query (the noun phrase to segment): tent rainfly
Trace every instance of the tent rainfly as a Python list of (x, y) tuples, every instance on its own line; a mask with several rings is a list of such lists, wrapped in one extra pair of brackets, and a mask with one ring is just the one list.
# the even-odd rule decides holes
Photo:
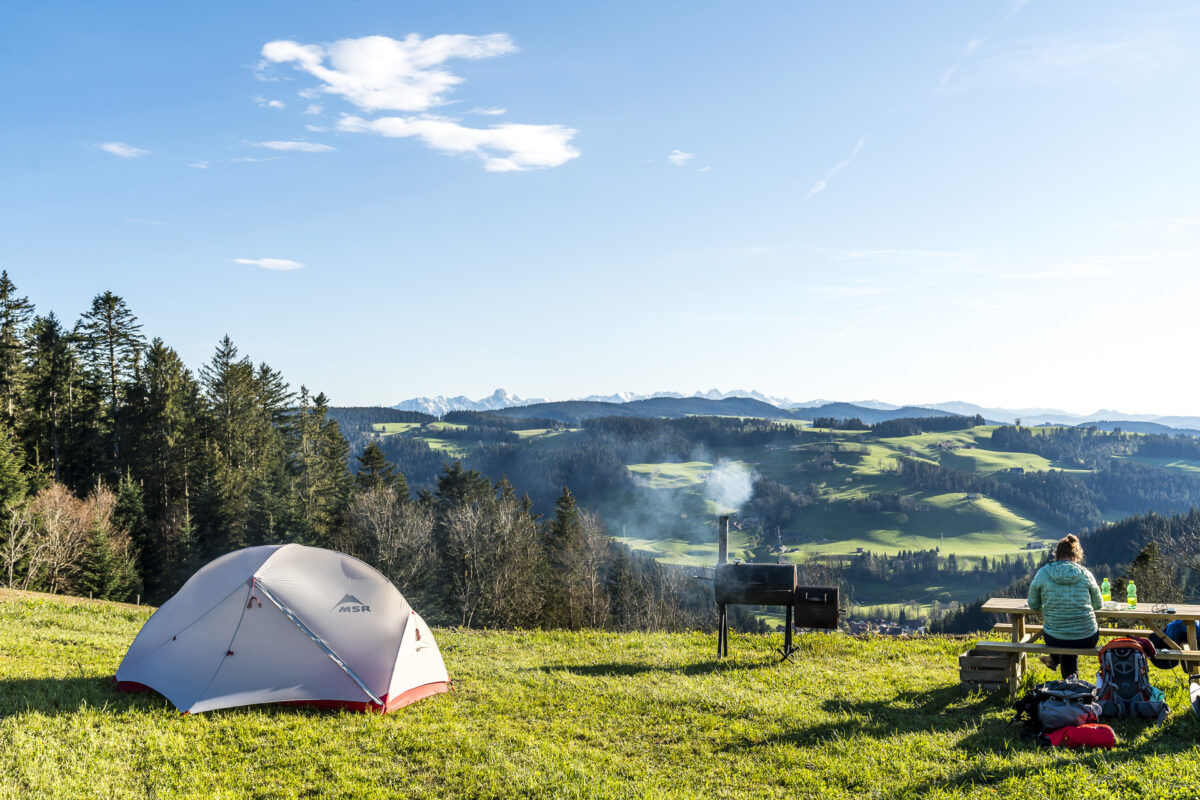
[(348, 555), (323, 549), (291, 544), (253, 547), (229, 553), (204, 566), (144, 624), (116, 672), (117, 687), (126, 690), (152, 689), (166, 696), (181, 712), (190, 713), (260, 703), (295, 702), (365, 711), (387, 712), (448, 689), (449, 678), (432, 632), (393, 585), (376, 570)]

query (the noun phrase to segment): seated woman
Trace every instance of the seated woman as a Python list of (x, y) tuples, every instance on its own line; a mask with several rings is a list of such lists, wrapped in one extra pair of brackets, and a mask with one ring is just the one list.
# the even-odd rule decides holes
[[(1100, 591), (1093, 574), (1081, 565), (1083, 551), (1078, 538), (1071, 533), (1057, 543), (1053, 560), (1038, 570), (1029, 589), (1028, 602), (1030, 608), (1041, 613), (1043, 620), (1043, 638), (1047, 645), (1069, 648), (1090, 648), (1095, 646), (1099, 638), (1097, 621), (1094, 612), (1103, 606)], [(1078, 655), (1051, 655), (1042, 659), (1052, 669), (1059, 667), (1064, 678), (1078, 674)]]

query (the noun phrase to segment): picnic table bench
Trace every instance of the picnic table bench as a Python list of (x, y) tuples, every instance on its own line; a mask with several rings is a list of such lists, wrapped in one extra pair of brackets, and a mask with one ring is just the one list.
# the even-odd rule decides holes
[[(1167, 646), (1159, 651), (1157, 657), (1186, 662), (1190, 680), (1194, 687), (1200, 683), (1200, 649), (1197, 642), (1195, 621), (1200, 620), (1200, 605), (1139, 603), (1132, 608), (1123, 603), (1114, 607), (1109, 606), (1095, 612), (1101, 638), (1148, 636), (1155, 633)], [(992, 631), (1009, 635), (1009, 641), (982, 640), (975, 646), (978, 651), (1008, 655), (1007, 681), (1010, 693), (1014, 696), (1018, 693), (1028, 654), (1052, 654), (1099, 655), (1100, 647), (1074, 649), (1051, 646), (1037, 640), (1043, 636), (1043, 626), (1029, 622), (1026, 617), (1039, 613), (1030, 609), (1025, 598), (990, 598), (982, 607), (983, 612), (1008, 616), (1009, 621), (996, 624)], [(1166, 636), (1163, 628), (1174, 619), (1188, 621), (1186, 641), (1177, 642)], [(1130, 627), (1107, 626), (1106, 621), (1123, 622)], [(1142, 627), (1131, 627), (1139, 623)]]

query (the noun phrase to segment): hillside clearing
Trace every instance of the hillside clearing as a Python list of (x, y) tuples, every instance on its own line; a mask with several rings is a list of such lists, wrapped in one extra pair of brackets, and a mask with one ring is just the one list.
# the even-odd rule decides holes
[(118, 694), (110, 677), (150, 609), (6, 595), (0, 602), (0, 798), (183, 797), (472, 798), (863, 798), (887, 797), (1138, 798), (1195, 796), (1200, 775), (1199, 724), (1185, 710), (1185, 693), (1173, 676), (1154, 671), (1154, 681), (1166, 690), (1175, 713), (1162, 728), (1132, 722), (1116, 725), (1122, 742), (1112, 753), (1040, 750), (1011, 724), (1001, 695), (964, 694), (957, 684), (955, 655), (969, 645), (958, 639), (856, 639), (840, 635), (800, 635), (796, 664), (778, 664), (772, 655), (777, 637), (733, 636), (730, 660), (714, 662), (715, 637), (709, 634), (648, 634), (439, 631), (439, 642), (458, 690), (384, 716), (269, 705), (182, 717), (157, 694)]

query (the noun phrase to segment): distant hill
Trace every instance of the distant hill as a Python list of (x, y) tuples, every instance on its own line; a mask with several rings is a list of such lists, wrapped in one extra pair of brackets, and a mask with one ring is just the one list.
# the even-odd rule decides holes
[(1182, 433), (1194, 436), (1200, 435), (1200, 430), (1173, 427), (1155, 422), (1143, 422), (1127, 420), (1123, 421), (1102, 421), (1082, 423), (1074, 427), (1094, 427), (1100, 430), (1112, 431), (1118, 428), (1125, 432), (1132, 433), (1177, 435)]
[[(1106, 426), (1144, 433), (1193, 433), (1200, 430), (1200, 416), (1165, 416), (1149, 414), (1129, 414), (1102, 408), (1089, 415), (1072, 414), (1061, 409), (1038, 407), (1014, 409), (982, 406), (964, 401), (941, 402), (916, 406), (900, 406), (877, 400), (847, 402), (823, 400), (796, 402), (750, 390), (721, 391), (716, 388), (687, 395), (672, 391), (643, 394), (624, 392), (560, 401), (522, 397), (500, 389), (477, 401), (464, 396), (415, 397), (397, 404), (391, 408), (440, 417), (452, 411), (500, 411), (511, 417), (509, 410), (519, 408), (551, 409), (548, 414), (541, 411), (523, 412), (515, 416), (553, 418), (568, 424), (600, 416), (678, 417), (690, 414), (812, 419), (818, 416), (841, 419), (856, 417), (869, 424), (904, 417), (917, 418), (946, 415), (981, 416), (992, 422), (1010, 424), (1020, 419), (1024, 425)], [(733, 401), (724, 406), (705, 405)]]
[(681, 398), (660, 397), (621, 403), (613, 403), (586, 401), (571, 401), (544, 403), (506, 409), (497, 413), (507, 417), (552, 419), (575, 426), (584, 420), (605, 417), (678, 418), (692, 415), (709, 416), (736, 416), (770, 418), (793, 418), (792, 413), (761, 401), (747, 398), (730, 398), (719, 400), (700, 398)]
[(908, 406), (885, 409), (873, 408), (847, 403), (829, 403), (825, 405), (793, 410), (793, 416), (809, 420), (819, 417), (828, 417), (836, 419), (857, 418), (869, 424), (902, 418), (920, 418), (945, 416), (946, 412), (928, 408)]

